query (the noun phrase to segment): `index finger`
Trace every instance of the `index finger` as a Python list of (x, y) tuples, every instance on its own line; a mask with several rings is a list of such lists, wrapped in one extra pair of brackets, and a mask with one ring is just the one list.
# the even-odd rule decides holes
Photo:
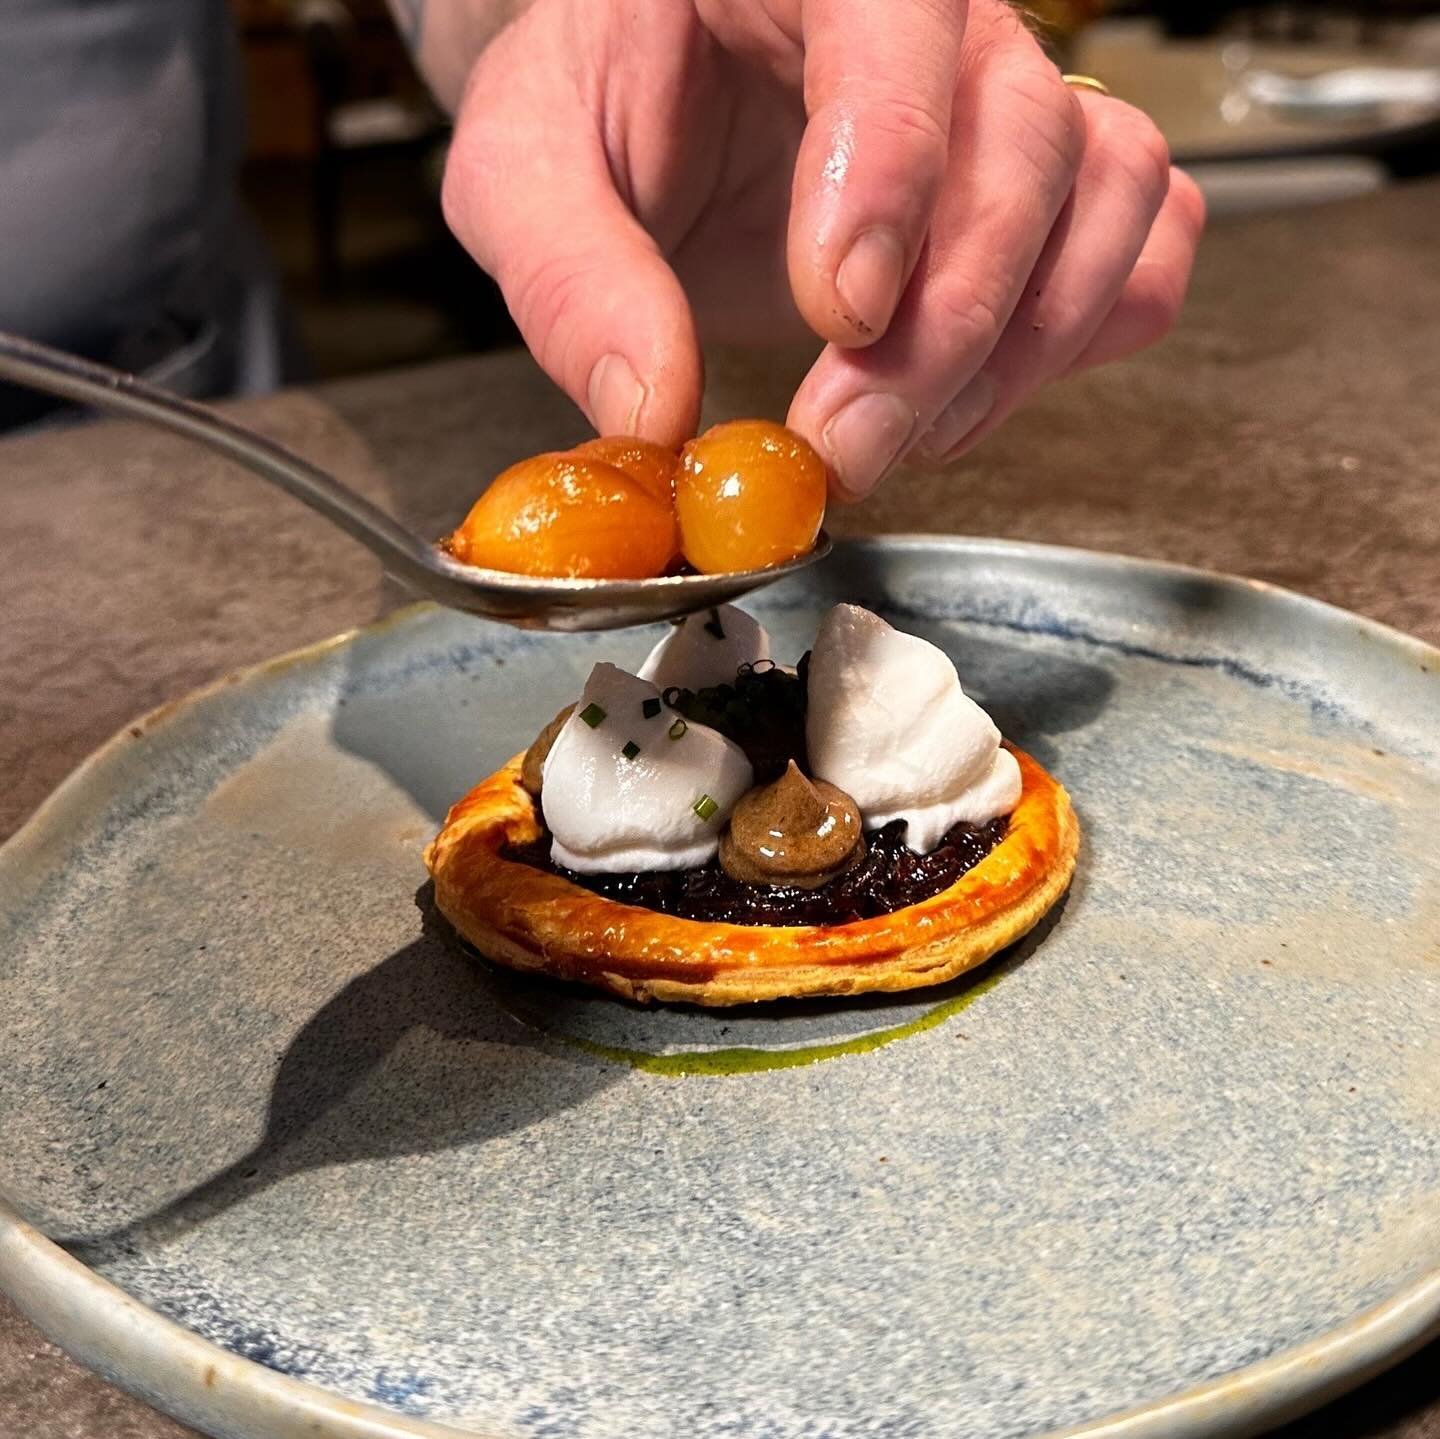
[(966, 0), (803, 0), (801, 11), (807, 125), (795, 167), (787, 251), (791, 287), (802, 316), (821, 337), (843, 346), (866, 346), (885, 332), (920, 252), (947, 163), (956, 77), (967, 12)]
[(1016, 20), (998, 18), (982, 41), (967, 46), (957, 110), (956, 135), (946, 185), (933, 220), (921, 266), (904, 295), (896, 320), (882, 341), (863, 351), (827, 347), (795, 395), (788, 423), (825, 454), (842, 495), (862, 497), (973, 377), (998, 342), (1072, 185), (1085, 134), (1078, 104), (1053, 65)]

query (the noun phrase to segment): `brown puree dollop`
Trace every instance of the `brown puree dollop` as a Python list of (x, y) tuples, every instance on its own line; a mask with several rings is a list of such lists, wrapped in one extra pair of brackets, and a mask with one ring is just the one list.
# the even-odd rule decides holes
[(834, 785), (807, 778), (791, 758), (784, 772), (774, 782), (750, 790), (737, 801), (719, 847), (719, 862), (725, 873), (735, 880), (755, 885), (787, 885), (802, 889), (819, 888), (865, 854), (860, 812), (853, 799)]

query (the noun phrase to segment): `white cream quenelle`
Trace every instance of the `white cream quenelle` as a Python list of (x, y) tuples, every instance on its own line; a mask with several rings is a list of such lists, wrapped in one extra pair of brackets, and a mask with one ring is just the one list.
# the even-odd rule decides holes
[(720, 834), (736, 801), (753, 783), (753, 771), (741, 748), (710, 727), (685, 721), (662, 704), (657, 686), (604, 662), (594, 667), (582, 696), (554, 742), (544, 764), (541, 804), (551, 834), (554, 863), (578, 872), (622, 872), (690, 868), (705, 864), (716, 852)]
[(811, 655), (808, 684), (807, 743), (812, 773), (849, 793), (859, 805), (866, 828), (877, 828), (899, 817), (907, 820), (906, 843), (915, 853), (927, 853), (958, 821), (978, 825), (1013, 811), (1021, 795), (1021, 776), (1015, 757), (1000, 747), (1000, 733), (986, 712), (965, 695), (953, 664), (940, 649), (919, 637), (897, 631), (877, 616), (857, 606), (841, 604), (830, 610), (822, 621)]
[(727, 605), (689, 615), (658, 642), (639, 670), (639, 676), (655, 684), (662, 691), (673, 686), (693, 690), (733, 682), (740, 667), (770, 657), (770, 639), (765, 629), (751, 615)]

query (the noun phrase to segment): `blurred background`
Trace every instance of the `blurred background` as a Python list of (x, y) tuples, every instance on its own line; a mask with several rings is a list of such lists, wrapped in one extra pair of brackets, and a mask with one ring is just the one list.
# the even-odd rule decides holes
[[(447, 235), (437, 204), (447, 127), (412, 68), (382, 0), (231, 0), (243, 45), (248, 122), (243, 189), (274, 254), (291, 305), (305, 378), (325, 378), (514, 343), (514, 332), (494, 290)], [(1248, 5), (1221, 0), (1040, 0), (1029, 7), (1063, 67), (1094, 75), (1157, 119), (1177, 159), (1193, 167), (1208, 193), (1213, 217), (1354, 196), (1440, 169), (1440, 4), (1406, 0)]]

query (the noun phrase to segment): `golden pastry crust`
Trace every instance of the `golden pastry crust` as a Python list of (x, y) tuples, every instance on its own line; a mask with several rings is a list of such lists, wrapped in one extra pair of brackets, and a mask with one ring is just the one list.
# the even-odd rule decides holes
[(523, 756), (517, 756), (455, 804), (424, 857), (434, 880), (436, 905), (461, 935), (489, 958), (508, 967), (594, 985), (628, 998), (722, 1006), (788, 997), (891, 991), (939, 984), (983, 962), (1028, 932), (1064, 893), (1073, 872), (1079, 841), (1079, 824), (1065, 790), (1030, 756), (1008, 744), (1021, 766), (1022, 794), (1002, 842), (940, 895), (882, 916), (835, 926), (765, 926), (695, 921), (613, 901), (550, 873), (503, 857), (506, 847), (531, 842), (541, 833), (535, 803), (519, 782)]

